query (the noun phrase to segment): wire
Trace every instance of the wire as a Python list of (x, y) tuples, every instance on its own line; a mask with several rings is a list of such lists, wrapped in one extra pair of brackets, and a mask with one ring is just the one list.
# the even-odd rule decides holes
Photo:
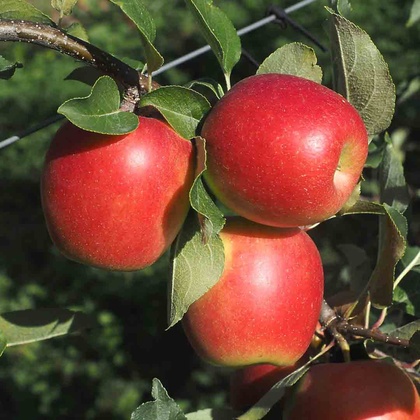
[[(10, 137), (4, 140), (0, 141), (0, 149), (4, 148), (33, 133), (52, 124), (64, 118), (62, 115), (56, 115), (16, 135)], [(164, 65), (154, 72), (153, 75), (156, 76), (168, 70), (193, 59), (211, 50), (210, 46), (206, 45)], [(277, 17), (274, 15), (270, 15), (247, 26), (237, 31), (237, 35), (241, 36), (260, 28), (274, 21)], [(318, 0), (303, 0), (283, 10), (288, 14), (303, 8)]]

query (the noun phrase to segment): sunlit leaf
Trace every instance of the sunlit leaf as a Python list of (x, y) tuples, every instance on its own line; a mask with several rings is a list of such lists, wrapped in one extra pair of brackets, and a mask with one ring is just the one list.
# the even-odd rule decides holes
[(210, 108), (210, 104), (204, 96), (194, 90), (179, 86), (163, 86), (143, 96), (140, 101), (139, 107), (150, 106), (155, 107), (164, 117), (173, 128), (183, 137), (187, 139), (191, 139), (195, 136), (198, 125), (203, 117)]
[(173, 246), (172, 252), (173, 254), (171, 284), (169, 291), (169, 328), (176, 324), (181, 319), (188, 309), (190, 305), (198, 299), (214, 286), (219, 279), (223, 271), (224, 265), (224, 248), (221, 238), (217, 235), (212, 235), (204, 242), (200, 224), (197, 214), (193, 211), (191, 211), (184, 225)]
[(240, 58), (241, 54), (241, 46), (240, 39), (232, 23), (222, 10), (213, 5), (212, 0), (185, 0), (188, 7), (196, 19), (197, 22), (205, 39), (212, 49), (218, 60), (223, 72), (228, 80), (233, 68)]
[(0, 19), (19, 20), (24, 20), (36, 22), (46, 24), (51, 26), (55, 26), (55, 24), (50, 18), (35, 7), (31, 4), (25, 0), (0, 0)]
[(220, 232), (226, 222), (223, 214), (216, 205), (205, 188), (202, 178), (202, 174), (206, 169), (206, 157), (205, 140), (200, 137), (195, 138), (196, 154), (196, 178), (190, 192), (190, 202), (192, 207), (202, 216), (201, 225), (204, 242), (211, 236)]
[(51, 0), (51, 6), (55, 9), (60, 13), (60, 16), (69, 15), (70, 15), (72, 11), (78, 0)]
[(154, 401), (147, 402), (139, 406), (131, 415), (131, 420), (186, 420), (187, 418), (182, 412), (180, 408), (174, 400), (170, 398), (166, 390), (158, 379), (154, 377), (152, 385), (152, 396)]
[(200, 410), (196, 412), (188, 413), (186, 416), (187, 420), (231, 420), (237, 418), (240, 414), (239, 412), (228, 408), (220, 408), (216, 409), (208, 409)]
[(5, 313), (0, 315), (0, 330), (4, 335), (7, 341), (7, 347), (30, 343), (76, 332), (84, 329), (93, 327), (95, 325), (92, 319), (83, 313), (62, 309), (55, 309), (44, 309), (24, 310)]
[(140, 32), (142, 45), (144, 50), (147, 64), (148, 73), (150, 74), (162, 66), (164, 60), (153, 44), (156, 36), (156, 28), (153, 19), (142, 0), (110, 0), (115, 4), (120, 7), (123, 12), (134, 22)]
[(257, 74), (274, 73), (280, 73), (293, 75), (309, 79), (320, 84), (322, 81), (322, 71), (321, 67), (317, 65), (317, 58), (313, 49), (301, 43), (296, 42), (294, 43), (287, 44), (278, 49), (263, 61), (257, 71)]
[(65, 116), (75, 125), (84, 130), (106, 134), (116, 135), (129, 133), (135, 130), (138, 125), (138, 117), (132, 113), (120, 110), (120, 94), (117, 86), (114, 80), (106, 75), (97, 80), (93, 87), (89, 96), (82, 98), (76, 98), (68, 100), (60, 106), (57, 112)]
[(395, 110), (395, 87), (390, 76), (388, 66), (368, 34), (360, 28), (342, 16), (332, 12), (329, 8), (331, 15), (331, 27), (330, 34), (334, 68), (335, 89), (350, 101), (362, 116), (369, 134), (373, 135), (382, 132), (390, 125)]

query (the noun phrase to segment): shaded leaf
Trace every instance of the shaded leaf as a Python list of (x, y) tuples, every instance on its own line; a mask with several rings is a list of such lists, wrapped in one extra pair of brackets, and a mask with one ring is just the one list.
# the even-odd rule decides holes
[(211, 198), (205, 187), (202, 179), (202, 175), (206, 169), (206, 157), (205, 140), (199, 136), (195, 140), (197, 162), (196, 167), (196, 178), (190, 191), (189, 196), (192, 208), (204, 218), (200, 222), (204, 241), (207, 241), (209, 237), (220, 232), (226, 222), (223, 214)]
[(395, 107), (395, 87), (392, 81), (386, 62), (367, 33), (354, 24), (338, 14), (334, 13), (329, 9), (331, 16), (331, 27), (330, 34), (334, 67), (335, 89), (345, 97), (361, 114), (369, 134), (373, 135), (382, 132), (389, 126), (393, 116)]
[(410, 15), (408, 20), (406, 24), (407, 27), (409, 27), (413, 25), (419, 20), (420, 20), (420, 0), (413, 0), (413, 3), (410, 11)]
[(385, 137), (387, 144), (384, 150), (382, 161), (379, 168), (380, 192), (381, 202), (386, 203), (396, 209), (401, 213), (404, 213), (408, 206), (410, 198), (404, 174), (404, 169), (401, 161), (396, 153), (390, 138), (387, 134)]
[(164, 61), (163, 58), (154, 46), (153, 42), (156, 36), (156, 28), (152, 17), (145, 6), (143, 0), (109, 0), (112, 2), (121, 8), (121, 9), (136, 25), (140, 33), (142, 45), (144, 50), (147, 64), (148, 73), (150, 74), (162, 66)]
[(24, 20), (36, 22), (46, 24), (51, 26), (55, 26), (55, 24), (50, 18), (35, 7), (31, 4), (24, 0), (0, 0), (0, 19), (19, 20)]
[(196, 412), (188, 413), (186, 416), (187, 420), (230, 420), (234, 419), (239, 416), (240, 413), (231, 409), (227, 408), (219, 408), (217, 409), (208, 409), (200, 410)]
[(179, 86), (164, 86), (152, 91), (141, 98), (139, 107), (149, 106), (153, 106), (159, 111), (178, 134), (187, 139), (191, 139), (195, 136), (198, 125), (203, 117), (210, 108), (210, 104), (204, 96), (194, 90)]
[(82, 24), (78, 22), (73, 22), (70, 26), (66, 28), (66, 33), (70, 35), (78, 38), (83, 40), (87, 42), (89, 41), (89, 38), (87, 32)]
[(419, 359), (420, 357), (420, 325), (419, 325), (417, 330), (410, 339), (409, 345), (410, 347), (410, 352), (415, 358)]
[(16, 62), (17, 63), (12, 63), (0, 56), (0, 79), (8, 80), (9, 79), (14, 75), (16, 69), (18, 68), (22, 68), (24, 66), (20, 63)]
[(384, 140), (383, 136), (376, 136), (369, 144), (369, 150), (367, 160), (364, 167), (377, 168), (381, 164), (383, 157), (384, 152), (387, 144)]
[(313, 49), (301, 43), (295, 42), (282, 46), (265, 59), (258, 69), (256, 74), (275, 73), (289, 74), (312, 80), (317, 83), (322, 83), (322, 71), (321, 67), (317, 65), (317, 58)]
[(382, 215), (386, 213), (383, 207), (380, 203), (370, 202), (371, 201), (358, 200), (353, 206), (347, 209), (343, 212), (339, 212), (338, 215), (343, 216), (347, 215), (364, 214), (371, 214)]
[(120, 110), (120, 94), (117, 86), (114, 80), (106, 75), (98, 79), (92, 88), (91, 92), (88, 97), (70, 99), (64, 103), (59, 107), (57, 112), (63, 115), (75, 125), (84, 130), (100, 133), (114, 135), (125, 134), (134, 131), (138, 125), (138, 117), (132, 113)]
[[(396, 303), (403, 304), (405, 312), (409, 314), (420, 318), (420, 247), (408, 247), (404, 255), (399, 264), (399, 267), (401, 272), (398, 276), (397, 280), (401, 280), (395, 289), (393, 298)], [(408, 268), (412, 269), (406, 273), (405, 273)]]
[(0, 316), (0, 329), (6, 338), (8, 347), (17, 345), (30, 343), (68, 334), (92, 327), (95, 325), (92, 319), (86, 315), (80, 312), (71, 311), (66, 309), (36, 309), (34, 310), (24, 310), (5, 313)]
[(241, 56), (241, 46), (240, 39), (232, 23), (226, 15), (220, 9), (213, 5), (211, 0), (185, 0), (188, 7), (194, 16), (200, 27), (202, 34), (212, 49), (218, 60), (226, 79), (230, 76), (232, 69), (239, 60)]
[(224, 265), (224, 248), (221, 238), (217, 235), (212, 235), (204, 242), (198, 217), (194, 211), (191, 211), (179, 234), (172, 247), (173, 254), (172, 267), (171, 283), (169, 291), (169, 319), (168, 323), (170, 328), (181, 320), (191, 304), (201, 297), (213, 286), (217, 283), (223, 271)]
[(70, 15), (72, 11), (78, 0), (51, 0), (51, 6), (59, 12), (61, 17), (64, 15)]
[(385, 203), (383, 206), (386, 213), (385, 217), (381, 218), (380, 223), (379, 253), (375, 268), (369, 281), (371, 302), (374, 306), (382, 308), (392, 305), (395, 275), (395, 267), (404, 254), (406, 246), (407, 226), (407, 222), (405, 217), (395, 209)]
[(187, 418), (182, 412), (180, 408), (172, 398), (170, 398), (166, 390), (158, 379), (154, 377), (152, 384), (152, 396), (154, 401), (147, 402), (139, 406), (131, 415), (131, 420), (186, 420)]
[(2, 356), (7, 346), (7, 340), (3, 332), (0, 329), (0, 356)]
[(217, 99), (220, 99), (224, 94), (224, 92), (222, 86), (216, 81), (212, 79), (208, 78), (204, 78), (200, 79), (194, 80), (186, 84), (185, 87), (192, 89), (196, 86), (201, 86), (206, 88), (213, 92)]
[(66, 75), (65, 80), (72, 80), (79, 81), (88, 85), (93, 86), (99, 78), (106, 75), (102, 71), (94, 67), (90, 66), (83, 66), (75, 69), (67, 76)]
[(284, 395), (287, 388), (293, 386), (309, 369), (310, 361), (303, 366), (299, 368), (278, 382), (252, 407), (238, 418), (238, 420), (261, 420), (271, 409)]

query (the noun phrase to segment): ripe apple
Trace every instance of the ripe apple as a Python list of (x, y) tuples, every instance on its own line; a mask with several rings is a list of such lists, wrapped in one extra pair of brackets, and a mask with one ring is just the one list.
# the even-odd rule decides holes
[(211, 363), (218, 365), (236, 367), (262, 363), (267, 363), (283, 366), (292, 365), (304, 354), (310, 344), (320, 312), (324, 283), (322, 262), (317, 247), (307, 233), (299, 229), (282, 229), (261, 225), (239, 217), (229, 218), (221, 233), (221, 237), (225, 250), (225, 265), (221, 278), (212, 288), (190, 306), (182, 321), (185, 332), (195, 351), (204, 359)]
[(324, 86), (303, 78), (281, 74), (264, 74), (249, 77), (236, 84), (213, 108), (204, 122), (201, 134), (206, 140), (208, 170), (203, 174), (209, 186), (219, 200), (237, 214), (259, 223), (280, 227), (289, 227), (310, 225), (325, 220), (338, 212), (350, 197), (360, 179), (368, 150), (368, 138), (365, 126), (357, 110), (340, 95)]
[(308, 372), (297, 384), (293, 396), (284, 402), (286, 406), (284, 416), (284, 420), (369, 420), (416, 420), (420, 419), (420, 398), (414, 385), (407, 374), (396, 366), (382, 361), (356, 361), (345, 363), (333, 363), (314, 365)]
[(230, 375), (229, 390), (230, 404), (233, 409), (240, 410), (246, 409), (257, 403), (270, 389), (275, 384), (300, 367), (307, 361), (301, 358), (298, 362), (290, 366), (277, 366), (269, 364), (262, 364), (246, 366), (235, 371)]
[(84, 131), (67, 122), (59, 129), (48, 150), (42, 174), (41, 185), (42, 204), (49, 233), (57, 248), (68, 258), (89, 265), (112, 270), (132, 270), (141, 269), (155, 262), (168, 248), (180, 229), (189, 209), (189, 192), (194, 176), (194, 156), (192, 143), (181, 137), (166, 124), (156, 119), (140, 117), (138, 129), (126, 135), (112, 136)]

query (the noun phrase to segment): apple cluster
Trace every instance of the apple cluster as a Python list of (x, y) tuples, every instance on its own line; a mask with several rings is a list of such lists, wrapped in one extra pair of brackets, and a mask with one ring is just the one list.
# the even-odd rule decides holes
[[(323, 267), (319, 251), (307, 232), (308, 227), (332, 217), (351, 201), (357, 191), (368, 150), (368, 138), (365, 126), (357, 110), (339, 94), (315, 82), (299, 77), (281, 74), (263, 74), (249, 77), (239, 82), (217, 102), (205, 118), (200, 134), (206, 141), (207, 165), (203, 178), (216, 199), (233, 212), (220, 234), (225, 250), (224, 272), (216, 285), (190, 306), (182, 321), (186, 335), (197, 353), (209, 363), (232, 367), (275, 365), (282, 368), (296, 364), (308, 349), (319, 317), (324, 287)], [(140, 116), (137, 130), (126, 135), (112, 136), (84, 131), (68, 122), (61, 127), (50, 145), (42, 174), (41, 197), (48, 230), (53, 241), (63, 254), (76, 261), (93, 266), (113, 270), (138, 270), (153, 264), (170, 246), (179, 232), (190, 208), (189, 193), (195, 177), (195, 156), (193, 144), (180, 136), (166, 123), (154, 118)]]

